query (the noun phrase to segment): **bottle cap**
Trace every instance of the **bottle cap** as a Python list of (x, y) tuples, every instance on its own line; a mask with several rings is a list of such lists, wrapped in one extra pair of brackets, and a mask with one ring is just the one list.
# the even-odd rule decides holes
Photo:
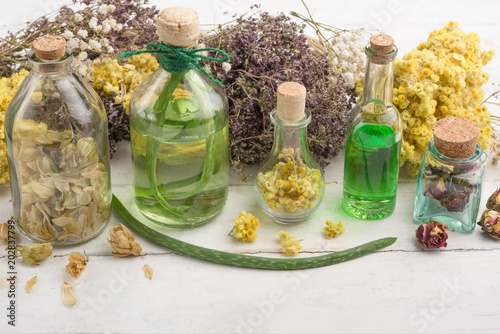
[(277, 110), (278, 116), (282, 121), (291, 122), (296, 122), (302, 120), (304, 117), (305, 104), (306, 96), (306, 89), (303, 85), (293, 82), (286, 82), (279, 85), (277, 92)]
[(65, 53), (66, 47), (66, 39), (60, 36), (49, 35), (37, 37), (33, 42), (33, 47), (36, 57), (41, 60), (50, 61), (57, 60), (63, 57)]
[(433, 127), (434, 142), (437, 150), (446, 157), (456, 159), (462, 159), (470, 157), (475, 151), (480, 130), (477, 124), (474, 122), (465, 118), (459, 117), (449, 117), (438, 120)]
[(200, 34), (199, 18), (197, 12), (189, 8), (181, 7), (170, 7), (160, 11), (157, 18), (157, 29), (161, 41), (168, 45), (185, 48), (189, 48), (193, 46), (197, 40)]
[(374, 53), (371, 57), (371, 62), (378, 64), (385, 64), (392, 61), (395, 57), (396, 53), (390, 56), (386, 55), (393, 51), (395, 47), (394, 44), (394, 40), (391, 36), (384, 34), (377, 34), (370, 37), (370, 48)]

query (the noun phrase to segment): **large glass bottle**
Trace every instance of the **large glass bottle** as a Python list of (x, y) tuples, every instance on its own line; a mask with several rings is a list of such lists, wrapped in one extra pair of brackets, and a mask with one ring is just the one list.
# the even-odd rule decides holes
[(277, 222), (285, 224), (297, 223), (308, 219), (321, 203), (324, 195), (324, 178), (319, 166), (310, 154), (306, 134), (307, 126), (311, 120), (311, 114), (305, 108), (306, 89), (302, 85), (292, 82), (285, 82), (279, 86), (277, 92), (278, 98), (277, 108), (272, 111), (270, 116), (274, 126), (274, 143), (269, 156), (259, 171), (255, 183), (255, 192), (257, 200), (264, 212)]
[[(169, 227), (193, 227), (207, 222), (221, 211), (227, 199), (228, 187), (228, 106), (225, 94), (216, 84), (196, 68), (176, 73), (170, 73), (160, 67), (135, 90), (130, 103), (130, 122), (135, 198), (135, 202), (142, 213), (153, 221)], [(191, 48), (199, 36), (199, 23), (197, 13), (189, 8), (174, 7), (162, 10), (158, 16), (158, 30), (162, 43), (179, 48)]]
[(15, 219), (18, 227), (28, 238), (40, 242), (51, 242), (57, 245), (67, 245), (81, 243), (95, 236), (103, 230), (110, 216), (112, 194), (110, 182), (107, 119), (103, 103), (92, 88), (68, 70), (73, 58), (70, 51), (65, 48), (66, 43), (64, 38), (56, 36), (42, 36), (33, 42), (34, 51), (27, 53), (32, 69), (8, 106), (5, 125), (10, 177)]
[(342, 207), (347, 214), (360, 219), (380, 219), (388, 216), (393, 212), (395, 205), (399, 171), (400, 150), (402, 137), (401, 132), (401, 121), (399, 113), (392, 103), (393, 75), (393, 61), (398, 51), (391, 36), (379, 34), (371, 37), (369, 46), (365, 48), (367, 63), (362, 99), (352, 110), (349, 116), (347, 130), (344, 169), (344, 175)]

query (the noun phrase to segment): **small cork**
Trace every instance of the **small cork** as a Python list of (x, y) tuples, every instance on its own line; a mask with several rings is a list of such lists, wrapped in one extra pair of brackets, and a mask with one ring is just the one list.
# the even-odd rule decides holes
[(470, 157), (475, 151), (480, 129), (476, 123), (465, 118), (459, 117), (448, 117), (437, 121), (433, 127), (434, 142), (437, 150), (446, 157), (456, 159), (462, 159)]
[(66, 41), (63, 37), (59, 36), (51, 35), (47, 35), (36, 38), (33, 42), (33, 47), (36, 57), (41, 60), (50, 61), (58, 60), (64, 56), (66, 49)]
[(159, 12), (157, 20), (157, 30), (161, 41), (168, 45), (185, 48), (190, 48), (195, 44), (200, 34), (200, 29), (199, 20), (197, 12), (189, 8), (179, 7), (171, 7), (162, 10)]
[(306, 97), (306, 89), (303, 85), (293, 82), (286, 82), (281, 84), (278, 88), (277, 93), (277, 108), (278, 116), (282, 121), (291, 122), (296, 122), (301, 120), (304, 118), (304, 114)]
[(391, 36), (384, 34), (377, 34), (370, 37), (370, 47), (372, 51), (378, 54), (385, 54), (389, 53), (393, 50), (394, 42), (393, 38)]

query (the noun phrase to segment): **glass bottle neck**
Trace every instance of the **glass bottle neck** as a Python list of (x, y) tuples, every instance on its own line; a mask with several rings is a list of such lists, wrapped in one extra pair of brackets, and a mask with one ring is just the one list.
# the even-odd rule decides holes
[(71, 51), (67, 49), (66, 53), (61, 59), (53, 61), (43, 61), (37, 58), (33, 50), (29, 51), (27, 56), (29, 62), (33, 70), (42, 74), (64, 74), (69, 72), (70, 68), (73, 58)]
[(278, 118), (277, 109), (274, 109), (271, 113), (271, 119), (275, 126), (274, 131), (274, 139), (273, 152), (280, 151), (283, 149), (303, 150), (304, 154), (308, 154), (307, 136), (307, 125), (310, 123), (311, 117), (310, 113), (306, 111), (303, 120), (296, 122), (285, 122)]
[(392, 105), (393, 75), (393, 60), (381, 63), (372, 61), (372, 55), (367, 50), (367, 62), (364, 82), (362, 104), (365, 105), (374, 99), (383, 102), (387, 107)]

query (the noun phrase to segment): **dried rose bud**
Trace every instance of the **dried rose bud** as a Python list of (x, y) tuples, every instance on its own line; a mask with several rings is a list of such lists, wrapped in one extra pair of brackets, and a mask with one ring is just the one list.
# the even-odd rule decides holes
[(419, 242), (427, 248), (433, 248), (446, 247), (447, 245), (446, 241), (448, 236), (446, 232), (448, 226), (438, 221), (432, 220), (424, 223), (416, 230), (416, 236)]
[(468, 203), (469, 199), (470, 193), (466, 191), (462, 191), (464, 192), (451, 193), (447, 193), (441, 198), (440, 203), (443, 207), (445, 207), (447, 211), (452, 212), (462, 212)]
[(3, 223), (1, 224), (0, 225), (0, 242), (5, 243), (7, 243), (8, 239), (8, 230), (9, 226), (7, 223)]
[(71, 252), (68, 258), (69, 262), (66, 267), (66, 272), (71, 275), (72, 278), (77, 279), (81, 274), (83, 272), (88, 261), (88, 256), (84, 256), (79, 252)]
[(109, 244), (117, 251), (112, 254), (118, 257), (125, 257), (131, 255), (139, 256), (142, 251), (142, 248), (139, 243), (135, 241), (135, 237), (131, 231), (122, 224), (118, 224), (118, 225), (111, 229), (109, 233), (110, 237), (108, 240)]
[(36, 262), (42, 261), (52, 254), (53, 243), (39, 243), (41, 244), (36, 244), (31, 247), (19, 245), (17, 247), (18, 251), (25, 261), (25, 262), (29, 263), (33, 265), (40, 265)]
[(494, 238), (499, 239), (500, 239), (500, 213), (494, 210), (486, 210), (483, 214), (480, 221), (477, 223), (482, 229), (484, 231), (488, 234)]
[(487, 202), (486, 207), (491, 210), (500, 211), (500, 189), (498, 189), (488, 198)]
[(446, 186), (442, 177), (438, 178), (440, 179), (432, 178), (427, 178), (425, 179), (425, 183), (426, 187), (425, 188), (424, 195), (433, 199), (440, 200), (445, 194), (446, 190)]

